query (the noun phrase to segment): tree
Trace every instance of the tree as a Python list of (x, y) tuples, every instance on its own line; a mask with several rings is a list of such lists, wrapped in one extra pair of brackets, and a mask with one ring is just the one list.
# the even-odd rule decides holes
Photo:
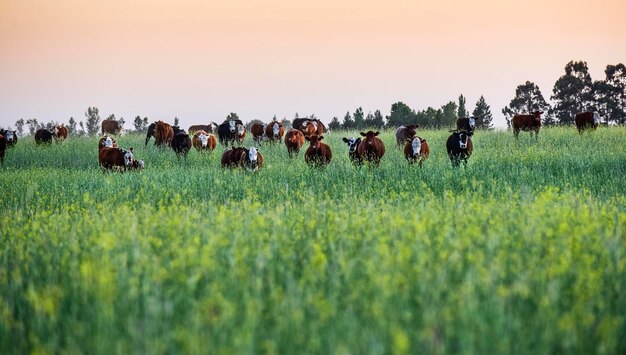
[(337, 130), (341, 128), (341, 124), (336, 116), (334, 116), (330, 123), (328, 128), (331, 130)]
[(346, 130), (353, 129), (354, 127), (354, 121), (352, 120), (350, 112), (348, 111), (344, 117), (344, 119), (342, 123), (341, 128)]
[(231, 112), (226, 118), (226, 120), (239, 120), (239, 116), (235, 113)]
[(23, 135), (23, 131), (25, 123), (24, 119), (22, 118), (15, 122), (16, 129), (19, 136)]
[(281, 122), (283, 125), (285, 131), (286, 131), (292, 128), (292, 122), (290, 121), (285, 117), (281, 120)]
[(626, 67), (622, 63), (615, 65), (608, 65), (605, 70), (606, 79), (601, 81), (594, 82), (594, 97), (597, 104), (596, 108), (605, 112), (606, 120), (621, 123), (626, 117)]
[(561, 124), (570, 124), (574, 122), (575, 115), (580, 112), (591, 110), (595, 110), (593, 83), (588, 71), (587, 63), (583, 61), (574, 62), (570, 61), (565, 67), (566, 74), (558, 79), (554, 85), (553, 92), (551, 98), (554, 102), (551, 113), (556, 117)]
[(361, 130), (365, 128), (365, 124), (364, 115), (363, 109), (361, 107), (357, 108), (353, 115), (354, 123), (354, 128)]
[(178, 117), (175, 116), (174, 121), (174, 126), (178, 127), (179, 125), (179, 121)]
[(404, 125), (415, 124), (417, 118), (414, 110), (413, 110), (407, 105), (402, 102), (395, 102), (391, 107), (390, 115), (386, 117), (388, 127), (398, 127)]
[(461, 94), (459, 97), (458, 102), (459, 102), (458, 106), (458, 110), (457, 115), (459, 118), (463, 118), (468, 116), (468, 112), (466, 109), (466, 98)]
[(77, 131), (77, 123), (73, 117), (70, 117), (68, 127), (68, 133), (71, 135), (76, 135)]
[(493, 129), (492, 120), (494, 119), (490, 110), (490, 106), (485, 102), (484, 96), (481, 95), (480, 99), (477, 102), (475, 108), (472, 113), (472, 115), (475, 119), (476, 128), (481, 129)]
[(455, 101), (450, 101), (441, 107), (441, 114), (437, 120), (439, 124), (435, 124), (436, 128), (447, 127), (455, 127), (456, 125), (457, 116), (458, 112), (458, 107)]
[(145, 117), (142, 119), (138, 114), (133, 121), (134, 130), (137, 132), (144, 132), (147, 130), (148, 124), (148, 119), (149, 118)]
[(85, 134), (85, 128), (82, 120), (81, 122), (80, 120), (79, 125), (80, 127), (79, 136), (81, 136)]
[(29, 128), (29, 134), (32, 136), (34, 136), (36, 131), (39, 127), (39, 124), (37, 119), (33, 118), (32, 119), (28, 119), (26, 122)]
[(92, 136), (96, 134), (99, 130), (99, 126), (100, 120), (99, 111), (97, 107), (88, 107), (88, 109), (85, 113), (86, 119), (87, 117), (86, 126), (86, 134)]
[(383, 128), (385, 124), (383, 116), (379, 109), (374, 112), (374, 119), (373, 117), (372, 127), (374, 127), (378, 129), (382, 129)]
[(511, 100), (510, 104), (502, 109), (502, 113), (506, 116), (505, 117), (510, 128), (510, 118), (517, 114), (528, 114), (535, 111), (544, 111), (544, 124), (549, 125), (554, 123), (554, 122), (550, 113), (550, 106), (544, 98), (538, 86), (532, 82), (526, 80), (526, 84), (518, 85), (515, 92), (515, 97)]

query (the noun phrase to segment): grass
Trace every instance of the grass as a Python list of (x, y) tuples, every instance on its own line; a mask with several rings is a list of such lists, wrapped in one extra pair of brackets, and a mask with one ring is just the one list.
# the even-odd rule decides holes
[(388, 150), (379, 168), (352, 167), (340, 131), (325, 137), (333, 151), (333, 161), (325, 170), (307, 168), (302, 155), (290, 161), (283, 146), (261, 146), (266, 166), (258, 173), (219, 169), (222, 147), (209, 156), (191, 152), (188, 161), (177, 161), (173, 152), (144, 146), (142, 137), (130, 135), (118, 138), (121, 147), (135, 146), (135, 155), (147, 163), (144, 172), (102, 173), (97, 166), (97, 138), (70, 138), (66, 143), (37, 148), (31, 138), (24, 138), (8, 154), (0, 176), (0, 353), (81, 353), (487, 353), (626, 353), (626, 131), (622, 128), (603, 129), (581, 136), (572, 128), (543, 129), (537, 143), (526, 134), (517, 143), (510, 132), (477, 132), (474, 137), (475, 151), (466, 169), (453, 169), (445, 152), (446, 131), (419, 131), (430, 143), (431, 155), (422, 168), (407, 165), (390, 131), (381, 134)]

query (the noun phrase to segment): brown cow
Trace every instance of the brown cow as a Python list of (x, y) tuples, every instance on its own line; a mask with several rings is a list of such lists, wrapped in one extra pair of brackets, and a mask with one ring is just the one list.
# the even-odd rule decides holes
[(535, 132), (536, 141), (538, 139), (538, 135), (541, 125), (541, 115), (544, 111), (535, 111), (531, 114), (523, 114), (514, 115), (511, 121), (513, 128), (513, 132), (516, 139), (518, 138), (520, 130), (523, 131), (529, 131), (532, 138), (532, 133)]
[(157, 121), (155, 125), (154, 133), (155, 141), (155, 145), (160, 146), (168, 146), (170, 145), (174, 135), (174, 131), (172, 126), (162, 121)]
[(68, 138), (68, 131), (66, 127), (62, 125), (60, 126), (55, 126), (52, 131), (55, 139), (57, 142), (61, 142)]
[(222, 155), (221, 162), (222, 167), (227, 168), (235, 168), (239, 167), (244, 168), (250, 171), (256, 171), (261, 169), (263, 165), (263, 157), (259, 151), (254, 146), (248, 149), (241, 147), (238, 147), (226, 150)]
[(306, 140), (310, 142), (310, 144), (305, 154), (305, 162), (310, 166), (324, 167), (330, 163), (332, 158), (332, 152), (330, 146), (320, 141), (325, 137), (321, 136), (313, 135), (305, 137)]
[(575, 123), (578, 130), (581, 135), (585, 129), (591, 129), (596, 130), (600, 122), (600, 115), (596, 112), (582, 112), (575, 115)]
[(103, 135), (107, 133), (110, 134), (118, 135), (122, 133), (123, 129), (123, 127), (119, 122), (115, 120), (106, 119), (102, 121), (101, 127), (102, 131), (101, 134)]
[(282, 138), (284, 134), (284, 131), (283, 124), (275, 120), (274, 120), (268, 124), (265, 128), (265, 134), (270, 142), (271, 143), (273, 143), (277, 141), (282, 144)]
[(385, 153), (385, 147), (383, 142), (378, 138), (379, 132), (368, 131), (367, 133), (361, 132), (359, 133), (363, 138), (357, 149), (359, 155), (363, 160), (378, 166), (380, 162)]
[(236, 140), (239, 145), (241, 145), (243, 142), (245, 138), (246, 134), (246, 129), (244, 125), (242, 124), (236, 124), (235, 140)]
[(301, 148), (304, 144), (305, 139), (304, 134), (299, 130), (295, 129), (291, 129), (286, 133), (284, 142), (287, 148), (288, 153), (290, 158), (291, 158), (293, 154), (298, 154)]
[(258, 145), (260, 145), (261, 141), (267, 138), (265, 134), (265, 129), (266, 125), (261, 123), (256, 122), (252, 125), (250, 130), (253, 138), (253, 141)]
[(3, 166), (6, 153), (7, 143), (6, 137), (1, 134), (0, 135), (0, 162)]
[[(217, 124), (213, 123), (212, 124), (206, 125), (193, 125), (189, 127), (188, 132), (191, 135), (195, 134), (196, 132), (203, 131), (208, 134), (216, 133), (217, 132)], [(214, 130), (213, 125), (215, 125), (216, 127)]]
[(193, 145), (198, 152), (211, 152), (216, 148), (217, 141), (214, 135), (201, 130), (194, 133), (192, 140)]
[(414, 138), (407, 139), (404, 147), (404, 151), (405, 157), (410, 164), (418, 162), (419, 166), (421, 167), (424, 160), (428, 158), (430, 153), (429, 146), (426, 140), (417, 136), (412, 137)]
[(108, 135), (105, 135), (99, 139), (98, 145), (98, 149), (99, 151), (103, 149), (104, 148), (117, 148), (118, 146), (115, 139), (114, 139)]
[(99, 152), (99, 163), (102, 169), (115, 170), (113, 169), (124, 171), (130, 169), (141, 169), (145, 166), (143, 160), (135, 160), (132, 147), (128, 150), (120, 148), (102, 148)]
[(404, 143), (408, 139), (410, 139), (414, 137), (416, 133), (416, 129), (420, 126), (416, 124), (417, 125), (400, 126), (396, 131), (396, 135), (397, 147), (400, 148)]

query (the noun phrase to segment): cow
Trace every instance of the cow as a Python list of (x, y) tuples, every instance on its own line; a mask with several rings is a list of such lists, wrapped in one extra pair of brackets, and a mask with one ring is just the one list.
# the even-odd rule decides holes
[(265, 133), (266, 124), (256, 122), (254, 123), (253, 123), (250, 129), (251, 135), (252, 133), (253, 140), (257, 145), (258, 146), (262, 140), (268, 139)]
[(247, 149), (243, 147), (233, 147), (235, 148), (225, 150), (221, 159), (221, 164), (223, 168), (233, 168), (240, 167), (250, 171), (256, 171), (261, 169), (263, 165), (263, 155), (254, 147)]
[(446, 144), (447, 151), (453, 167), (458, 167), (461, 161), (463, 161), (465, 167), (467, 167), (467, 161), (471, 155), (473, 150), (473, 146), (471, 138), (469, 133), (464, 131), (456, 132), (455, 130), (448, 138)]
[(160, 146), (167, 146), (171, 145), (172, 140), (174, 136), (174, 131), (172, 126), (162, 121), (157, 121), (155, 124), (154, 131), (155, 145)]
[(234, 120), (226, 120), (218, 126), (218, 136), (220, 144), (225, 145), (234, 145), (235, 140), (241, 142), (245, 136), (245, 127), (240, 119)]
[(407, 139), (404, 148), (404, 154), (409, 164), (413, 164), (414, 162), (418, 162), (419, 166), (421, 167), (424, 160), (428, 158), (430, 154), (429, 146), (426, 140), (417, 136), (412, 137), (414, 138)]
[(300, 118), (296, 118), (292, 124), (292, 128), (300, 130), (305, 136), (310, 136), (315, 134), (320, 136), (328, 131), (327, 130), (323, 123), (318, 119)]
[(174, 133), (173, 137), (170, 143), (171, 148), (173, 149), (176, 154), (178, 159), (179, 159), (182, 154), (186, 161), (189, 152), (192, 146), (191, 140), (188, 134), (183, 130), (176, 126), (172, 127)]
[(359, 165), (361, 164), (363, 159), (362, 158), (358, 152), (358, 147), (361, 142), (361, 138), (349, 137), (351, 138), (342, 137), (343, 142), (347, 143), (348, 147), (349, 158), (354, 164)]
[(600, 115), (596, 112), (582, 112), (576, 114), (575, 119), (575, 123), (578, 130), (581, 135), (586, 129), (591, 129), (596, 130), (600, 122)]
[(135, 160), (132, 146), (129, 150), (118, 148), (110, 147), (112, 148), (104, 148), (100, 149), (98, 157), (99, 157), (99, 164), (102, 169), (115, 170), (119, 170), (123, 171), (131, 169), (141, 169), (145, 166), (143, 160)]
[(265, 128), (265, 135), (271, 143), (273, 143), (277, 141), (282, 144), (282, 138), (284, 134), (284, 131), (283, 124), (275, 120), (274, 120), (268, 124)]
[(17, 133), (16, 131), (6, 130), (0, 130), (0, 134), (4, 136), (6, 140), (6, 145), (11, 148), (15, 146), (17, 144), (18, 138)]
[(215, 149), (216, 145), (216, 139), (214, 135), (201, 130), (194, 133), (192, 140), (192, 144), (195, 149), (199, 152), (211, 152)]
[(56, 125), (52, 130), (54, 137), (57, 142), (61, 142), (68, 138), (68, 131), (66, 127), (62, 125)]
[[(151, 137), (154, 137), (156, 123), (151, 123), (148, 128), (147, 130), (147, 134), (145, 140), (145, 146), (147, 146), (147, 144)], [(155, 146), (156, 144), (156, 137), (155, 139)]]
[(99, 139), (98, 146), (98, 151), (99, 151), (104, 148), (117, 148), (118, 146), (116, 141), (111, 136), (107, 135), (105, 135)]
[[(212, 123), (208, 125), (193, 125), (188, 128), (188, 134), (193, 135), (197, 132), (202, 131), (203, 131), (208, 134), (216, 133), (217, 131), (217, 124), (213, 123)], [(213, 127), (215, 124), (215, 130)]]
[(375, 165), (379, 165), (380, 161), (385, 153), (385, 148), (384, 144), (380, 138), (378, 138), (379, 132), (368, 131), (367, 133), (361, 132), (360, 134), (363, 138), (357, 149), (358, 153), (364, 161), (366, 161)]
[(304, 144), (305, 140), (304, 134), (300, 131), (296, 129), (290, 129), (285, 136), (284, 142), (287, 148), (288, 154), (290, 158), (295, 154), (297, 155)]
[(535, 137), (538, 141), (538, 135), (541, 125), (541, 115), (544, 111), (535, 111), (531, 114), (522, 114), (514, 115), (511, 121), (513, 128), (513, 132), (516, 139), (518, 138), (520, 130), (523, 131), (529, 131), (532, 138), (532, 133), (535, 132)]
[(324, 136), (311, 135), (313, 136), (306, 136), (305, 139), (311, 143), (305, 153), (305, 162), (310, 166), (323, 167), (327, 165), (331, 162), (332, 158), (332, 152), (330, 146), (322, 142)]
[(101, 134), (103, 135), (108, 133), (109, 134), (120, 135), (123, 131), (123, 127), (121, 123), (115, 120), (106, 119), (102, 121), (101, 127), (102, 131)]
[(401, 148), (401, 146), (405, 143), (407, 139), (410, 139), (414, 137), (416, 133), (416, 129), (420, 126), (416, 124), (417, 125), (410, 125), (404, 126), (404, 125), (397, 128), (396, 132), (396, 136), (397, 148)]
[(0, 132), (0, 162), (3, 166), (4, 165), (4, 161), (6, 154), (7, 145), (7, 141), (6, 137), (2, 134)]
[(53, 132), (45, 128), (42, 128), (37, 130), (34, 137), (37, 144), (49, 144), (52, 142)]
[(473, 134), (475, 130), (475, 125), (476, 121), (474, 117), (462, 117), (457, 119), (456, 124), (456, 130), (459, 131), (465, 131), (469, 133), (467, 134), (473, 135)]

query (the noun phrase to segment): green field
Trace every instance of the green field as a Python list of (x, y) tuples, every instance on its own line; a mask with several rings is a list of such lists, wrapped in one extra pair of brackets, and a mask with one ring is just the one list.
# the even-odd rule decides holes
[(341, 131), (325, 137), (333, 150), (333, 161), (325, 170), (307, 168), (302, 155), (290, 161), (284, 146), (261, 146), (266, 166), (258, 173), (220, 169), (221, 146), (210, 157), (191, 152), (188, 161), (178, 161), (172, 152), (144, 146), (142, 136), (129, 135), (118, 138), (121, 147), (135, 146), (135, 156), (147, 162), (143, 172), (102, 173), (97, 165), (97, 138), (76, 138), (48, 147), (36, 147), (32, 138), (24, 137), (9, 151), (0, 175), (0, 353), (212, 353), (353, 354), (458, 353), (471, 354), (626, 353), (626, 128), (604, 128), (580, 137), (574, 128), (542, 129), (537, 143), (526, 133), (515, 143), (510, 132), (477, 132), (474, 136), (475, 151), (466, 169), (453, 169), (445, 152), (446, 131), (418, 131), (430, 143), (431, 155), (422, 168), (408, 165), (395, 145), (393, 131), (381, 134), (388, 150), (379, 168), (354, 168), (349, 162)]

